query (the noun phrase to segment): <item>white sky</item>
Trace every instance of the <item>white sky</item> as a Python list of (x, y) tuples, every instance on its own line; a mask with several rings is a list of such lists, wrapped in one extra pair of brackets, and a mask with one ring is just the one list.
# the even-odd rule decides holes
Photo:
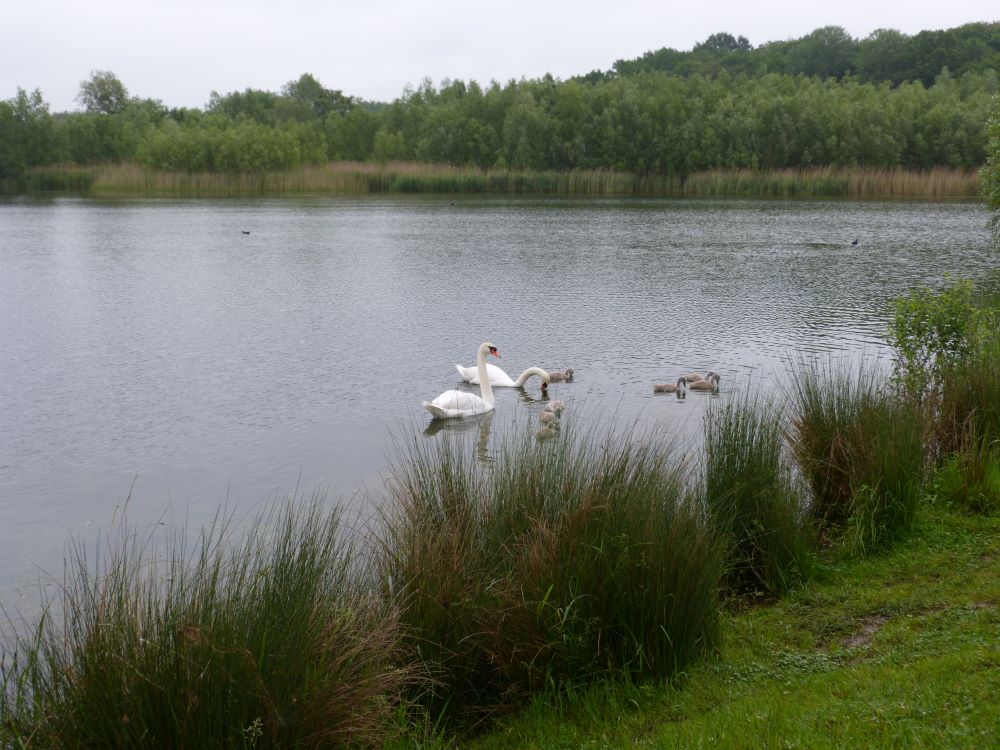
[(713, 33), (723, 31), (748, 37), (752, 44), (802, 36), (823, 25), (840, 25), (858, 39), (878, 28), (894, 28), (910, 35), (926, 29), (945, 29), (973, 21), (1000, 21), (998, 0), (841, 0), (831, 3), (802, 0), (717, 0), (697, 3), (662, 0), (507, 0), (500, 2), (441, 0), (155, 0), (10, 0), (0, 15), (0, 99), (13, 98), (18, 87), (31, 91), (38, 87), (54, 112), (77, 109), (78, 86), (94, 69), (114, 72), (133, 96), (158, 99), (168, 106), (204, 107), (213, 90), (224, 93), (252, 88), (275, 91), (308, 71), (327, 87), (367, 99), (389, 101), (399, 96), (407, 84), (418, 85), (427, 76), (437, 85), (446, 78), (488, 82), (540, 77), (548, 72), (559, 79), (611, 67), (614, 61), (664, 47), (687, 50)]

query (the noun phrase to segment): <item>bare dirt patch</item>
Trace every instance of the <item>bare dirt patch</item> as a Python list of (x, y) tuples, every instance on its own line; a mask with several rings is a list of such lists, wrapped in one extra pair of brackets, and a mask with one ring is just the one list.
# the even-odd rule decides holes
[(877, 614), (864, 618), (861, 622), (860, 630), (845, 640), (843, 644), (845, 648), (852, 649), (866, 647), (870, 645), (875, 635), (885, 624), (891, 618), (882, 614)]

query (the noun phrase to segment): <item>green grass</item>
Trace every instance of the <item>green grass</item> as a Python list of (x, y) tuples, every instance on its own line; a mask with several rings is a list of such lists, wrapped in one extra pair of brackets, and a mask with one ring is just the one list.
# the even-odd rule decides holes
[(746, 594), (762, 590), (772, 595), (781, 593), (809, 576), (812, 565), (813, 534), (806, 522), (806, 497), (794, 480), (792, 469), (786, 458), (783, 415), (766, 400), (747, 391), (711, 408), (705, 416), (705, 448), (703, 473), (704, 501), (718, 530), (724, 539), (727, 552), (726, 584), (733, 594)]
[(383, 576), (404, 591), (402, 621), (415, 636), (418, 652), (435, 684), (419, 697), (430, 716), (461, 725), (517, 708), (538, 692), (571, 690), (607, 676), (667, 677), (683, 669), (715, 644), (718, 604), (716, 589), (723, 563), (716, 537), (698, 506), (688, 501), (683, 474), (659, 441), (626, 435), (579, 435), (565, 425), (557, 436), (539, 444), (529, 434), (504, 440), (495, 463), (485, 467), (444, 441), (414, 444), (400, 459), (391, 489), (392, 501), (385, 525)]
[(354, 549), (339, 531), (338, 517), (313, 504), (285, 506), (255, 520), (239, 542), (229, 538), (225, 522), (212, 526), (190, 550), (184, 538), (167, 539), (165, 547), (129, 532), (94, 562), (78, 547), (70, 561), (66, 590), (35, 628), (25, 629), (13, 647), (0, 655), (0, 748), (178, 747), (320, 747), (376, 744), (395, 730), (398, 697), (413, 675), (402, 657), (400, 632), (392, 601), (380, 601), (356, 574)]
[(669, 685), (603, 684), (561, 699), (543, 698), (471, 745), (479, 750), (506, 748), (889, 747), (975, 748), (1000, 746), (1000, 721), (996, 697), (1000, 692), (1000, 518), (968, 517), (938, 508), (928, 512), (916, 534), (880, 558), (824, 562), (819, 577), (772, 605), (722, 615), (722, 645), (715, 659), (688, 667), (682, 678)]

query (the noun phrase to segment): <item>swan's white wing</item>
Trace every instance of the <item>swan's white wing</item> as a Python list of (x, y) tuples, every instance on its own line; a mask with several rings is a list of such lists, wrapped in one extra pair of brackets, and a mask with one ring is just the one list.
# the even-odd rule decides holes
[(456, 363), (455, 366), (462, 380), (466, 382), (472, 382), (475, 377), (475, 383), (478, 384), (478, 373), (476, 367), (462, 367)]
[[(514, 386), (515, 381), (501, 368), (488, 362), (486, 365), (491, 385), (501, 387), (505, 386), (510, 387)], [(463, 372), (463, 379), (474, 385), (479, 384), (478, 369), (474, 367), (469, 368), (459, 368), (461, 374)], [(467, 380), (464, 373), (468, 373), (469, 377)]]
[(481, 397), (464, 391), (448, 390), (441, 394), (430, 402), (423, 402), (423, 406), (436, 417), (443, 418), (470, 416), (484, 413), (492, 410)]

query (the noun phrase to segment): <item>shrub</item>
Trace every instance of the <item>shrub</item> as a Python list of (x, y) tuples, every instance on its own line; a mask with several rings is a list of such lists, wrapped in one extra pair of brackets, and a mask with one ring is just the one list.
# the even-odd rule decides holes
[(973, 282), (959, 278), (941, 291), (935, 291), (927, 287), (916, 289), (906, 296), (894, 301), (894, 312), (888, 333), (889, 341), (894, 350), (897, 379), (906, 394), (919, 402), (938, 393), (943, 379), (949, 371), (968, 358), (975, 351), (977, 335), (980, 327), (980, 314), (975, 302)]

